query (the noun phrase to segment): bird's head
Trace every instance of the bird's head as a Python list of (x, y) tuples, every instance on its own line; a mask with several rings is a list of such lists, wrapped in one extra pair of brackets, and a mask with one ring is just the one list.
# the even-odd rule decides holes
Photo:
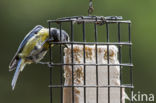
[[(60, 29), (52, 28), (50, 30), (50, 41), (55, 42), (69, 42), (69, 37), (68, 33), (63, 30), (60, 31)], [(64, 46), (67, 47), (67, 45)]]

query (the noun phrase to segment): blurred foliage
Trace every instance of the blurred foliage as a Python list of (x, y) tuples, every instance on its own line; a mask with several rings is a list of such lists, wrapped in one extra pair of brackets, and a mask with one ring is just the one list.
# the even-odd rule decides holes
[[(10, 86), (13, 74), (13, 72), (8, 72), (8, 65), (19, 45), (19, 44), (23, 38), (34, 26), (38, 24), (48, 27), (47, 20), (52, 19), (68, 16), (87, 15), (88, 3), (89, 0), (0, 0), (0, 26), (1, 34), (0, 38), (1, 56), (0, 60), (1, 65), (0, 80), (0, 103), (49, 103), (49, 90), (48, 86), (49, 82), (49, 69), (44, 65), (38, 65), (34, 64), (27, 66), (25, 70), (21, 74), (14, 92), (12, 91)], [(135, 91), (140, 91), (143, 93), (152, 93), (156, 94), (156, 84), (155, 80), (156, 76), (156, 70), (155, 66), (156, 56), (156, 45), (155, 47), (156, 41), (156, 37), (155, 33), (156, 33), (155, 27), (156, 19), (155, 21), (156, 15), (155, 11), (156, 9), (156, 5), (155, 7), (156, 1), (154, 0), (117, 0), (94, 0), (94, 6), (95, 10), (93, 14), (101, 16), (111, 16), (113, 15), (118, 16), (122, 16), (126, 19), (130, 19), (132, 22), (132, 29), (133, 51), (134, 75), (134, 79)], [(92, 41), (91, 36), (88, 36), (87, 39)], [(55, 94), (58, 95), (57, 92), (60, 92), (55, 90)], [(52, 80), (56, 81), (59, 80), (55, 78)], [(86, 33), (90, 33), (89, 29)]]

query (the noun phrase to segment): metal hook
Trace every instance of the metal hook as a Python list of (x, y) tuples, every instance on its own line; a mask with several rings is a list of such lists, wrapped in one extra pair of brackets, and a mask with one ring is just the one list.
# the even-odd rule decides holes
[(94, 11), (93, 4), (92, 0), (89, 1), (89, 2), (88, 15), (90, 16), (93, 11)]

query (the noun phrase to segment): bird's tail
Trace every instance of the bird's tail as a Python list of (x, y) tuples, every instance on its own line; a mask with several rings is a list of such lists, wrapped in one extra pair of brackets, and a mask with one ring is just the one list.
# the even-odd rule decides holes
[(11, 87), (12, 85), (12, 90), (14, 90), (16, 84), (20, 71), (24, 69), (25, 66), (24, 59), (19, 59), (15, 73), (12, 80)]

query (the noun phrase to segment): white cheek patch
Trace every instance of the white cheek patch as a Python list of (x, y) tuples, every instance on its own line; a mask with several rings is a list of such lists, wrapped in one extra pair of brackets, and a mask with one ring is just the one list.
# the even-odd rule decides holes
[[(96, 86), (96, 67), (95, 65), (89, 66), (85, 66), (86, 74), (85, 76), (84, 73), (84, 65), (74, 65), (73, 68), (74, 72), (73, 77), (74, 75), (74, 85), (77, 86), (83, 86), (84, 84), (84, 75), (86, 79), (86, 85), (91, 85)], [(108, 63), (107, 58), (107, 46), (97, 46), (97, 64), (103, 64), (103, 65), (103, 66), (97, 66), (98, 72), (98, 85), (101, 86), (108, 86), (108, 66), (104, 66), (105, 63), (106, 64)], [(109, 66), (110, 74), (110, 78), (109, 76), (110, 81), (110, 85), (113, 86), (120, 86), (120, 67), (118, 66)], [(86, 45), (85, 48), (85, 58), (86, 64), (96, 64), (96, 52), (95, 45)], [(73, 45), (73, 63), (76, 64), (83, 64), (84, 62), (83, 46), (81, 45)], [(118, 52), (118, 48), (116, 46), (112, 45), (110, 45), (109, 48), (109, 60), (110, 64), (119, 64), (119, 62), (117, 56)], [(90, 88), (86, 88), (86, 103), (96, 103), (96, 87), (88, 87)], [(71, 87), (72, 83), (72, 66), (70, 65), (65, 65), (64, 68), (64, 73), (65, 81), (64, 85), (68, 86), (70, 85)], [(83, 103), (84, 101), (84, 88), (80, 87), (75, 87), (74, 90), (74, 95), (75, 97), (74, 102), (77, 103)], [(111, 102), (109, 103), (120, 103), (120, 88), (112, 88), (111, 86), (110, 90), (110, 98)], [(99, 92), (98, 99), (99, 97), (99, 103), (108, 103), (108, 87), (98, 88)], [(63, 89), (64, 93), (63, 102), (66, 103), (72, 103), (72, 88), (71, 88), (68, 87)], [(72, 63), (71, 54), (71, 47), (69, 44), (68, 48), (65, 48), (64, 51), (65, 54), (64, 59), (64, 63), (70, 64)], [(123, 99), (122, 97), (122, 103), (125, 103), (125, 99), (127, 98), (127, 94), (125, 92), (124, 87), (122, 90)]]

